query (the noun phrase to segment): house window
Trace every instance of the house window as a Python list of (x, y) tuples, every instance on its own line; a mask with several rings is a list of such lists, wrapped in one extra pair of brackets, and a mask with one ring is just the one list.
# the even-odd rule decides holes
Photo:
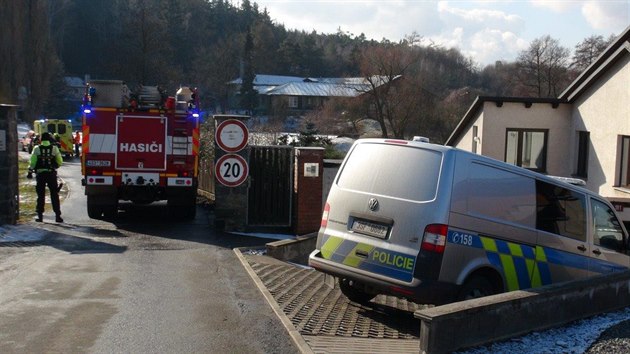
[(589, 138), (589, 132), (585, 131), (578, 131), (578, 140), (577, 163), (576, 176), (586, 178), (588, 170), (588, 160)]
[(520, 129), (507, 129), (506, 136), (506, 143), (505, 162), (529, 169), (539, 172), (546, 172), (546, 163), (547, 141), (548, 130)]
[(473, 126), (472, 129), (472, 135), (473, 133), (472, 142), (472, 152), (474, 153), (478, 153), (478, 139), (479, 141), (478, 132), (478, 126)]
[(620, 173), (619, 178), (619, 186), (628, 186), (630, 183), (630, 136), (621, 136), (621, 153), (619, 161), (619, 169)]
[(294, 96), (289, 96), (288, 99), (289, 101), (288, 106), (291, 108), (297, 108), (298, 106), (298, 97)]

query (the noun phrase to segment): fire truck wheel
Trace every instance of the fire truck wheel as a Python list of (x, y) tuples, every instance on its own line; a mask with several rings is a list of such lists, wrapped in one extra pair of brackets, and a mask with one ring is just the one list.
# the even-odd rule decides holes
[(192, 220), (195, 218), (196, 212), (196, 205), (192, 204), (194, 205), (188, 205), (182, 208), (184, 213), (183, 218), (187, 220)]
[(168, 204), (169, 214), (177, 219), (190, 220), (194, 219), (196, 212), (196, 206), (184, 205), (178, 205), (170, 204), (169, 206)]
[(116, 204), (112, 205), (106, 206), (103, 208), (104, 218), (108, 220), (115, 220), (118, 214), (118, 205)]
[(95, 198), (89, 195), (87, 197), (87, 208), (88, 216), (93, 219), (101, 219), (101, 217), (103, 213), (103, 207), (100, 205), (96, 205), (92, 199)]
[(169, 213), (171, 215), (178, 219), (187, 220), (191, 220), (195, 218), (196, 212), (196, 195), (192, 198), (188, 197), (179, 199), (169, 199), (167, 202)]

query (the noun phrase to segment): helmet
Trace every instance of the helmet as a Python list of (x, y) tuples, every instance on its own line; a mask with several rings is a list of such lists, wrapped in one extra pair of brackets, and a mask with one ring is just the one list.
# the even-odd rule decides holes
[(50, 133), (49, 132), (46, 132), (42, 133), (41, 137), (41, 141), (51, 141), (52, 138)]

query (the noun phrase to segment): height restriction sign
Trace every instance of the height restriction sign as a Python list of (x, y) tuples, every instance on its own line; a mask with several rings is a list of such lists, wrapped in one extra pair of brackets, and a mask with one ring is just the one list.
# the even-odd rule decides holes
[(215, 176), (220, 183), (228, 187), (234, 187), (238, 186), (244, 182), (248, 175), (248, 165), (244, 158), (236, 154), (226, 154), (219, 158), (215, 166)]
[(242, 121), (234, 119), (228, 119), (218, 124), (215, 136), (215, 141), (220, 148), (226, 152), (237, 152), (243, 149), (247, 145), (248, 139), (248, 130), (246, 126)]

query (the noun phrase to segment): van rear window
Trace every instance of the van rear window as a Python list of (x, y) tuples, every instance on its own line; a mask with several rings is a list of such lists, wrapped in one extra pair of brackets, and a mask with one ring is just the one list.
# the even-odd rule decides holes
[(427, 201), (435, 198), (441, 166), (442, 156), (440, 152), (407, 146), (391, 145), (372, 143), (364, 143), (356, 145), (348, 157), (337, 181), (337, 185), (341, 188), (417, 201)]

